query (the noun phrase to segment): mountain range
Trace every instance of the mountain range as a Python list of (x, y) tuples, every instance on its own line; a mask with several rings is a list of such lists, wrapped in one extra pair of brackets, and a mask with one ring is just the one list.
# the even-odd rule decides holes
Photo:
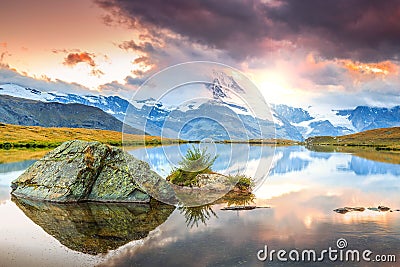
[[(272, 119), (262, 119), (254, 117), (250, 112), (247, 107), (236, 101), (235, 94), (246, 94), (231, 76), (220, 74), (203, 88), (209, 96), (199, 102), (190, 101), (183, 105), (177, 106), (171, 106), (151, 98), (129, 101), (118, 96), (65, 94), (57, 92), (47, 92), (34, 88), (24, 87), (14, 84), (6, 84), (0, 85), (0, 101), (6, 104), (10, 100), (5, 97), (10, 96), (43, 102), (50, 106), (29, 116), (24, 113), (31, 107), (22, 100), (18, 103), (13, 103), (12, 107), (18, 107), (18, 112), (25, 116), (23, 120), (5, 121), (4, 122), (17, 124), (26, 123), (27, 115), (31, 120), (32, 125), (46, 126), (59, 124), (50, 121), (38, 123), (34, 122), (34, 118), (42, 116), (38, 113), (53, 114), (58, 110), (51, 106), (54, 102), (65, 104), (80, 104), (78, 108), (91, 107), (100, 109), (104, 114), (80, 112), (79, 116), (93, 122), (78, 123), (81, 127), (98, 128), (104, 129), (104, 118), (118, 119), (113, 130), (121, 126), (125, 119), (125, 130), (144, 132), (153, 135), (191, 140), (200, 140), (206, 138), (211, 138), (219, 140), (232, 139), (238, 140), (260, 138), (280, 138), (296, 140), (303, 140), (309, 137), (325, 135), (336, 136), (354, 133), (370, 129), (400, 126), (400, 106), (387, 108), (360, 106), (353, 109), (339, 110), (323, 110), (311, 106), (306, 108), (292, 107), (285, 105), (270, 105)], [(0, 109), (0, 121), (5, 119), (3, 103)], [(74, 127), (74, 125), (64, 125), (63, 126)]]
[(34, 100), (21, 98), (5, 95), (0, 95), (0, 122), (10, 124), (32, 126), (56, 127), (86, 128), (119, 131), (120, 133), (124, 127), (126, 132), (126, 133), (137, 134), (143, 134), (145, 133), (130, 126), (124, 126), (121, 121), (98, 108), (75, 103), (65, 104), (54, 102), (45, 102)]

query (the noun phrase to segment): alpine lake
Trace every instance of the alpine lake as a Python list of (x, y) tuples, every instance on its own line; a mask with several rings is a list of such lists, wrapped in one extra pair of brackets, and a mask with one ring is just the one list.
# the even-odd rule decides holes
[[(298, 261), (289, 259), (282, 261), (275, 257), (261, 261), (258, 256), (265, 254), (265, 247), (269, 250), (301, 251), (313, 249), (317, 252), (331, 248), (338, 250), (338, 239), (346, 241), (346, 249), (372, 252), (370, 258), (375, 259), (375, 255), (393, 255), (400, 260), (400, 153), (359, 148), (280, 146), (274, 147), (240, 144), (216, 144), (213, 148), (218, 156), (212, 169), (217, 172), (233, 172), (252, 171), (259, 166), (260, 178), (251, 198), (225, 199), (200, 207), (176, 207), (156, 202), (149, 204), (88, 203), (76, 204), (58, 204), (17, 199), (10, 195), (10, 184), (36, 160), (26, 158), (26, 150), (13, 152), (12, 160), (0, 164), (0, 266), (287, 266), (321, 266), (321, 264), (333, 266), (379, 266), (375, 260), (347, 261), (343, 259), (330, 260), (327, 256), (320, 261)], [(133, 148), (128, 152), (140, 159), (147, 161), (156, 172), (165, 177), (171, 172), (171, 163), (176, 163), (191, 145)], [(221, 210), (231, 205), (255, 205), (261, 207), (251, 210)], [(338, 213), (333, 210), (345, 207), (364, 207), (361, 209)], [(378, 264), (384, 266), (399, 266), (394, 261)], [(10, 151), (0, 151), (5, 159)]]

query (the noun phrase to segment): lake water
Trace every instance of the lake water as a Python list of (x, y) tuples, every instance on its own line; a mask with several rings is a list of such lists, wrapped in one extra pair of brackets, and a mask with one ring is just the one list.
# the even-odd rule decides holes
[[(176, 208), (165, 205), (133, 205), (88, 203), (77, 205), (60, 205), (11, 199), (9, 193), (10, 182), (19, 176), (34, 160), (0, 164), (0, 266), (227, 266), (276, 266), (297, 265), (320, 266), (321, 262), (280, 262), (276, 257), (263, 262), (257, 259), (257, 253), (267, 245), (269, 250), (303, 250), (312, 249), (318, 252), (328, 248), (337, 249), (337, 239), (344, 238), (347, 243), (346, 249), (363, 251), (372, 250), (371, 260), (377, 255), (395, 255), (400, 262), (400, 212), (395, 210), (400, 208), (400, 165), (390, 153), (352, 153), (315, 152), (302, 147), (248, 147), (243, 145), (216, 145), (215, 150), (219, 156), (214, 166), (214, 170), (227, 173), (242, 172), (255, 175), (258, 179), (254, 202), (257, 206), (270, 207), (244, 211), (225, 211), (220, 209), (228, 205), (224, 202), (199, 208)], [(165, 176), (185, 152), (188, 146), (177, 146), (133, 149), (130, 153), (150, 163), (154, 170)], [(332, 210), (342, 207), (377, 207), (381, 205), (391, 207), (393, 213), (373, 210), (357, 211), (340, 214)], [(377, 262), (359, 262), (329, 261), (327, 254), (323, 263), (334, 266), (378, 266)], [(382, 266), (399, 266), (394, 261)], [(268, 177), (261, 174), (269, 170)]]

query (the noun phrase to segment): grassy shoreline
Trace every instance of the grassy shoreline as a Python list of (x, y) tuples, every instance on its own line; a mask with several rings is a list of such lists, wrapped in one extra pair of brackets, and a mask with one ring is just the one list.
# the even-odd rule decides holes
[(24, 148), (17, 148), (15, 149), (6, 150), (4, 149), (0, 149), (0, 164), (3, 164), (17, 162), (31, 160), (37, 160), (41, 158), (51, 150), (50, 148), (40, 148), (42, 149), (35, 148), (37, 149), (29, 148), (30, 149)]
[(283, 146), (287, 146), (304, 145), (304, 142), (297, 141), (286, 139), (252, 139), (248, 140), (229, 140), (217, 141), (214, 143), (229, 144), (241, 144), (260, 145), (270, 145)]
[(378, 151), (400, 151), (400, 127), (393, 127), (391, 128), (383, 128), (370, 130), (353, 134), (341, 136), (331, 137), (333, 136), (319, 136), (307, 138), (305, 142), (306, 146), (325, 146), (348, 147), (369, 147), (373, 148)]
[[(9, 162), (21, 157), (16, 155), (21, 153), (26, 155), (25, 159), (34, 159), (39, 158), (52, 149), (67, 141), (76, 139), (88, 141), (97, 141), (114, 146), (130, 146), (133, 148), (146, 146), (169, 145), (185, 143), (199, 143), (199, 141), (189, 141), (174, 139), (168, 139), (155, 136), (124, 134), (120, 132), (94, 129), (74, 128), (48, 128), (36, 126), (23, 126), (4, 124), (0, 123), (0, 162)], [(216, 141), (217, 144), (241, 144), (258, 145), (291, 146), (299, 145), (304, 146), (311, 150), (318, 151), (351, 153), (363, 157), (385, 162), (400, 163), (400, 127), (387, 128), (376, 129), (349, 135), (333, 137), (331, 136), (319, 136), (309, 138), (304, 142), (282, 139), (252, 139), (247, 141), (231, 140)], [(383, 155), (375, 155), (380, 152)]]
[(0, 124), (0, 149), (27, 148), (53, 148), (62, 144), (63, 142), (76, 139), (87, 141), (96, 141), (115, 146), (130, 145), (128, 146), (149, 145), (172, 144), (187, 143), (187, 141), (175, 139), (169, 139), (156, 136), (148, 136), (128, 134), (123, 134), (120, 132), (105, 130), (77, 128), (48, 128), (36, 126), (23, 126), (4, 124)]

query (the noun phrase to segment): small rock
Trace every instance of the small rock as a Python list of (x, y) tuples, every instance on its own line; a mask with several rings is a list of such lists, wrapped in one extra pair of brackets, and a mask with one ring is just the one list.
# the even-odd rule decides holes
[(375, 211), (379, 211), (379, 209), (374, 207), (369, 207), (368, 210)]
[(378, 206), (378, 210), (381, 211), (388, 211), (391, 209), (389, 207), (383, 206)]
[(361, 212), (365, 211), (365, 208), (363, 207), (356, 207), (352, 208), (354, 210), (352, 211), (357, 211)]
[(267, 207), (251, 206), (227, 206), (229, 207), (225, 207), (220, 210), (251, 210), (261, 208), (269, 208), (271, 207)]
[(332, 211), (335, 211), (337, 213), (344, 214), (348, 212), (350, 212), (350, 210), (349, 209), (345, 207), (346, 208), (339, 208)]
[(344, 213), (355, 211), (361, 212), (365, 210), (365, 208), (363, 207), (343, 207), (345, 208), (340, 208), (333, 210), (336, 212), (342, 214), (346, 214)]

